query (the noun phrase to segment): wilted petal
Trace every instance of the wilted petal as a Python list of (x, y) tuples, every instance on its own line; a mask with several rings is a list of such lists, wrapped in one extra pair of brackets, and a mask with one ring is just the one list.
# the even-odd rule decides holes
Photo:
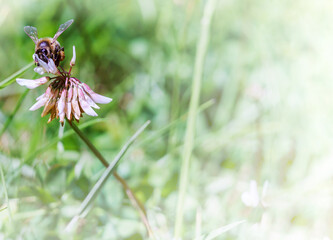
[(43, 111), (41, 116), (43, 117), (48, 114), (51, 109), (55, 106), (57, 97), (58, 97), (59, 90), (54, 91), (56, 92), (51, 93), (50, 97), (46, 103)]
[(77, 120), (79, 120), (81, 113), (77, 98), (78, 96), (77, 88), (75, 84), (73, 87), (73, 95), (72, 104), (74, 116)]
[(24, 86), (25, 86), (30, 89), (33, 89), (39, 86), (44, 84), (49, 81), (50, 78), (48, 77), (42, 77), (42, 78), (34, 80), (26, 79), (17, 78), (16, 80), (19, 85)]
[(57, 109), (53, 108), (51, 110), (50, 116), (48, 120), (48, 124), (49, 123), (56, 117), (56, 110)]
[(55, 105), (56, 102), (54, 98), (50, 98), (52, 99), (49, 99), (46, 103), (43, 111), (41, 115), (42, 117), (46, 116), (49, 112)]
[(83, 92), (81, 88), (78, 89), (79, 98), (79, 102), (81, 107), (84, 111), (87, 114), (91, 116), (98, 116), (96, 112), (92, 109), (86, 100)]
[(93, 91), (91, 89), (87, 84), (83, 83), (82, 84), (83, 89), (87, 92), (95, 103), (106, 104), (112, 101), (112, 99), (101, 95), (96, 93)]
[(58, 103), (57, 105), (58, 109), (58, 113), (60, 120), (61, 124), (62, 123), (64, 122), (65, 114), (65, 106), (66, 108), (65, 101), (67, 93), (66, 89), (65, 91), (64, 89), (61, 94), (61, 96), (57, 103)]
[(75, 46), (73, 46), (73, 54), (72, 58), (70, 62), (70, 66), (73, 67), (75, 64), (76, 59), (76, 55)]

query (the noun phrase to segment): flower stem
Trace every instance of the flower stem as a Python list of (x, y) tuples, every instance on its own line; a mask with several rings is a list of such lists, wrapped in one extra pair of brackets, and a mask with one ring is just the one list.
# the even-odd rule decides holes
[[(125, 191), (133, 206), (137, 209), (150, 237), (154, 238), (154, 235), (148, 220), (147, 216), (146, 211), (143, 205), (139, 200), (131, 189), (123, 178), (119, 176), (117, 172), (115, 171), (114, 170), (113, 174), (115, 178), (119, 181), (125, 190)], [(106, 160), (93, 144), (91, 142), (77, 126), (71, 122), (67, 120), (69, 124), (71, 127), (85, 143), (94, 154), (107, 169), (109, 165), (109, 164)], [(143, 129), (151, 122), (149, 121), (148, 121), (144, 124)], [(135, 135), (131, 138), (136, 137)]]

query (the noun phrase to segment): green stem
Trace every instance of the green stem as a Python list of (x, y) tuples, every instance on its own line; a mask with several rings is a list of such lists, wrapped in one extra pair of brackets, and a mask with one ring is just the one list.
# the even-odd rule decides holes
[(209, 0), (206, 5), (204, 10), (204, 14), (201, 20), (201, 31), (200, 36), (197, 47), (194, 70), (194, 73), (192, 81), (192, 94), (190, 102), (189, 115), (187, 122), (184, 143), (184, 148), (182, 156), (182, 165), (180, 174), (179, 193), (178, 197), (176, 217), (175, 228), (175, 239), (181, 239), (182, 233), (183, 222), (184, 208), (185, 197), (187, 188), (189, 171), (190, 163), (194, 142), (195, 135), (195, 131), (196, 115), (199, 103), (200, 95), (201, 81), (204, 63), (204, 58), (206, 53), (209, 37), (209, 32), (211, 19), (214, 11), (216, 0)]
[(105, 167), (108, 167), (109, 165), (108, 163), (102, 155), (97, 149), (84, 134), (76, 125), (69, 121), (68, 122), (69, 124), (72, 128), (79, 136), (85, 143), (94, 154), (102, 163)]
[(89, 148), (107, 169), (91, 191), (85, 199), (82, 204), (79, 212), (80, 212), (77, 216), (73, 218), (75, 222), (79, 215), (83, 213), (85, 209), (89, 206), (91, 202), (95, 197), (97, 192), (110, 174), (113, 173), (114, 177), (120, 182), (124, 189), (132, 204), (139, 212), (141, 218), (146, 227), (149, 236), (154, 238), (154, 235), (149, 223), (145, 209), (143, 205), (135, 195), (124, 179), (120, 177), (114, 169), (117, 163), (125, 153), (129, 147), (143, 130), (150, 124), (150, 121), (147, 121), (130, 139), (123, 147), (114, 160), (110, 166), (107, 161), (97, 149), (77, 126), (68, 121), (71, 127), (86, 144)]

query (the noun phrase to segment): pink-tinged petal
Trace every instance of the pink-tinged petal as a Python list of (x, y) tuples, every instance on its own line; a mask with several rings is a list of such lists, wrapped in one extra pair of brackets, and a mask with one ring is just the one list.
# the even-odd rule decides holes
[(66, 116), (68, 120), (71, 120), (72, 103), (71, 102), (73, 95), (73, 90), (72, 83), (69, 88), (67, 93), (66, 106)]
[(81, 113), (80, 108), (78, 103), (77, 94), (78, 96), (77, 92), (77, 88), (76, 85), (74, 85), (73, 90), (72, 106), (74, 115), (77, 120), (79, 120)]
[(65, 113), (65, 102), (66, 94), (66, 90), (63, 90), (61, 94), (61, 96), (59, 100), (58, 99), (58, 104), (57, 108), (58, 106), (59, 115), (60, 117), (60, 115)]
[(106, 104), (111, 102), (112, 100), (112, 98), (109, 98), (96, 93), (90, 95), (94, 102), (102, 104)]
[(53, 74), (55, 74), (59, 71), (58, 70), (53, 60), (54, 59), (49, 59), (48, 62), (49, 72)]
[(48, 64), (39, 58), (37, 54), (34, 54), (35, 60), (36, 61), (37, 59), (37, 61), (42, 68), (45, 68), (43, 69), (47, 72), (51, 72), (50, 71)]
[(59, 115), (59, 122), (62, 123), (64, 122), (65, 118), (65, 112), (64, 112), (60, 114)]
[(100, 109), (100, 107), (90, 98), (88, 94), (86, 95), (85, 96), (86, 100), (91, 107), (98, 109)]
[(80, 119), (80, 115), (79, 115), (75, 112), (74, 111), (74, 116), (76, 120), (79, 120)]
[(88, 85), (84, 83), (82, 83), (82, 86), (85, 91), (90, 94), (94, 93)]
[(67, 91), (68, 90), (64, 89), (61, 94), (61, 96), (59, 100), (58, 101), (58, 107), (60, 122), (63, 123), (65, 118), (67, 104), (66, 103), (66, 99)]
[(75, 64), (76, 59), (76, 55), (75, 46), (73, 46), (73, 54), (72, 58), (70, 62), (70, 66), (73, 67)]
[(100, 108), (91, 98), (88, 93), (87, 93), (83, 90), (81, 86), (78, 87), (82, 90), (82, 91), (85, 97), (85, 99), (89, 105), (89, 106), (93, 107), (97, 109), (101, 109)]
[(45, 93), (41, 95), (37, 98), (36, 97), (36, 101), (40, 100), (42, 98), (49, 98), (50, 97), (52, 93), (52, 89), (51, 86), (47, 86), (49, 87), (47, 88)]
[(72, 109), (71, 108), (71, 102), (67, 102), (66, 105), (66, 116), (68, 120), (71, 120), (71, 113)]
[(34, 111), (42, 107), (43, 106), (44, 106), (48, 99), (46, 98), (42, 98), (40, 99), (28, 110), (33, 111)]
[(50, 96), (54, 93), (52, 93), (52, 88), (50, 85), (46, 90), (45, 94), (48, 96)]
[(84, 111), (87, 114), (91, 116), (98, 116), (96, 112), (92, 109), (86, 100), (83, 92), (81, 88), (78, 89), (79, 97), (79, 102), (81, 107)]
[(67, 101), (71, 101), (73, 94), (73, 89), (72, 85), (71, 85), (68, 90), (67, 97)]
[(34, 80), (26, 79), (17, 78), (16, 80), (19, 85), (24, 86), (25, 86), (30, 89), (33, 89), (37, 87), (46, 83), (51, 78), (47, 77), (42, 77), (42, 78)]
[(41, 75), (45, 74), (46, 72), (44, 68), (40, 67), (35, 67), (34, 70), (35, 72)]
[(87, 84), (83, 83), (82, 84), (83, 89), (87, 92), (95, 103), (106, 104), (112, 101), (112, 99), (101, 95), (96, 93), (93, 91), (91, 89)]
[(45, 95), (45, 93), (36, 98), (36, 102), (37, 101), (44, 97)]

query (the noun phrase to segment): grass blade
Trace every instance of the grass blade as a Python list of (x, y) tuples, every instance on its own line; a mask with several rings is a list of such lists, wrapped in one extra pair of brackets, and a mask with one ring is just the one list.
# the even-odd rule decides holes
[(215, 230), (212, 231), (212, 232), (208, 234), (208, 236), (203, 239), (205, 240), (212, 240), (216, 238), (222, 234), (234, 228), (240, 224), (245, 222), (245, 220), (240, 220), (242, 221), (235, 222), (219, 228)]
[(12, 121), (17, 112), (21, 105), (22, 105), (23, 101), (28, 93), (29, 91), (29, 89), (26, 89), (19, 99), (16, 105), (14, 110), (11, 115), (7, 118), (0, 133), (0, 138), (2, 135), (6, 130)]
[(18, 77), (31, 67), (34, 63), (35, 62), (32, 62), (30, 63), (13, 74), (1, 82), (0, 83), (0, 89), (2, 89), (11, 84), (15, 81), (17, 77)]
[(0, 162), (0, 173), (2, 185), (5, 197), (6, 205), (7, 203), (8, 215), (11, 222), (12, 222), (12, 217), (10, 209), (8, 194), (6, 185), (4, 176), (2, 166)]
[[(135, 140), (144, 130), (150, 123), (150, 121), (147, 121), (125, 144), (115, 158), (107, 168), (94, 186), (81, 204), (77, 215), (73, 217), (69, 224), (67, 225), (66, 230), (66, 231), (70, 231), (74, 226), (77, 221), (80, 217), (80, 215), (84, 213), (85, 211), (90, 205), (97, 196), (99, 192), (105, 183), (106, 181), (113, 172), (117, 164), (124, 155), (130, 146)], [(72, 125), (76, 127), (74, 124)]]
[(7, 207), (3, 207), (5, 208), (0, 209), (0, 213), (1, 212), (7, 209)]
[(202, 73), (203, 73), (204, 60), (208, 44), (210, 24), (211, 20), (215, 7), (216, 0), (209, 0), (205, 7), (203, 16), (201, 20), (201, 30), (200, 37), (198, 42), (195, 61), (194, 72), (192, 83), (192, 92), (191, 96), (189, 112), (189, 116), (187, 122), (185, 137), (184, 142), (184, 147), (182, 157), (182, 165), (180, 175), (180, 183), (177, 206), (175, 228), (175, 239), (180, 239), (182, 235), (182, 231), (184, 210), (184, 205), (187, 186), (190, 163), (191, 156), (194, 143), (195, 133), (196, 115), (199, 103), (200, 95)]

